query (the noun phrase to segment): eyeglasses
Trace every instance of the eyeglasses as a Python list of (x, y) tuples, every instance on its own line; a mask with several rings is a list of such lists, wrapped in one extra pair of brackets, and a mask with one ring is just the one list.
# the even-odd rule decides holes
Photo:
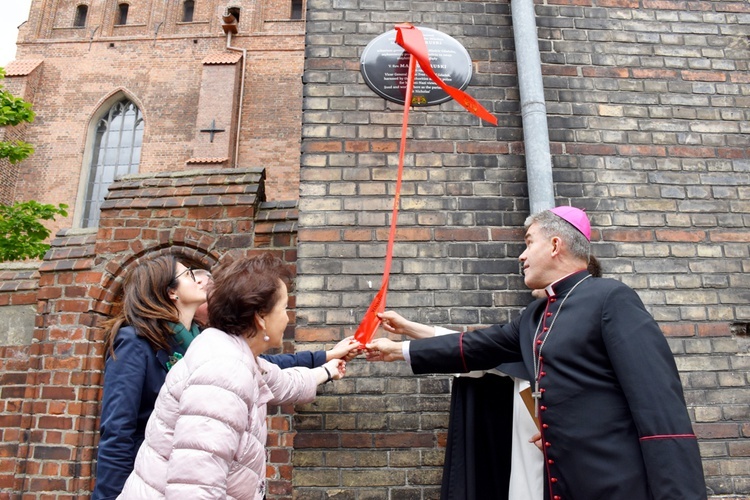
[(213, 280), (212, 274), (207, 270), (205, 269), (195, 269), (194, 272), (193, 270), (194, 274), (197, 278), (205, 278), (208, 280)]
[(192, 268), (186, 268), (185, 270), (175, 276), (175, 280), (179, 279), (183, 274), (187, 273), (190, 278), (191, 278), (195, 283), (196, 279), (194, 272)]

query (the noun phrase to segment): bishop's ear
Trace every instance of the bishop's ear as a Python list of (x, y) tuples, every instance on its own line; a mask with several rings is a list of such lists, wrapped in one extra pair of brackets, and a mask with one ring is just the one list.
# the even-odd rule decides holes
[(561, 252), (563, 244), (562, 239), (559, 237), (555, 236), (551, 238), (552, 252), (552, 256), (558, 255)]

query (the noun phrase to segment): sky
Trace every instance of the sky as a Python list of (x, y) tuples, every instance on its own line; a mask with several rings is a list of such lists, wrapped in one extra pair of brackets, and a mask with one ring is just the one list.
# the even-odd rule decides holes
[(0, 67), (4, 67), (15, 58), (16, 49), (15, 45), (18, 33), (17, 27), (28, 19), (31, 0), (0, 0)]

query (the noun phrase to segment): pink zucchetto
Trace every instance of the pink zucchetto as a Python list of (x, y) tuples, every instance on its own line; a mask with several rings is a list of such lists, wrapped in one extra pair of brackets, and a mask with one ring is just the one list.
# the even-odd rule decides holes
[(582, 233), (586, 238), (586, 239), (590, 241), (591, 235), (591, 228), (589, 220), (586, 214), (583, 210), (569, 206), (560, 206), (552, 209), (550, 211), (569, 223)]

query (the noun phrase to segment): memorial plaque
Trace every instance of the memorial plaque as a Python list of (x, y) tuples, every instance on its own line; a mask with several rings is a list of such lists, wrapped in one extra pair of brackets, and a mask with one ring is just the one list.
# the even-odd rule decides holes
[[(409, 54), (395, 42), (397, 31), (393, 29), (375, 38), (366, 46), (361, 58), (361, 72), (368, 86), (377, 94), (386, 99), (404, 105), (408, 72)], [(472, 66), (470, 56), (464, 47), (455, 39), (441, 32), (428, 28), (419, 28), (423, 35), (428, 51), (431, 66), (437, 75), (449, 86), (463, 90), (467, 87), (472, 75)], [(423, 106), (436, 105), (447, 101), (452, 98), (426, 75), (417, 64), (411, 106)]]

